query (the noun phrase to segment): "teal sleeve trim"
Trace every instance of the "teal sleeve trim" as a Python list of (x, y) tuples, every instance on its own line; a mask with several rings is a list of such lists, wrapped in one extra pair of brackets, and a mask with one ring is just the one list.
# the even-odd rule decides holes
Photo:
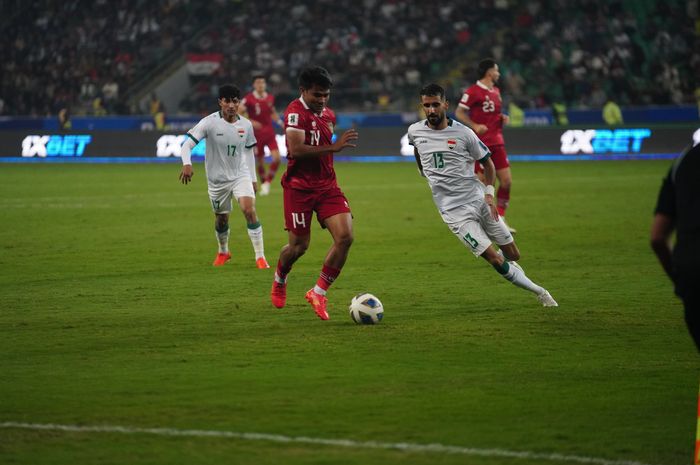
[(186, 133), (187, 136), (192, 139), (195, 143), (196, 144), (198, 144), (200, 141), (196, 139), (193, 135), (188, 132), (189, 133)]
[(256, 143), (249, 146), (247, 146), (245, 147), (249, 149), (254, 147), (258, 144)]
[(478, 160), (482, 165), (491, 157), (491, 153), (489, 151), (482, 159)]

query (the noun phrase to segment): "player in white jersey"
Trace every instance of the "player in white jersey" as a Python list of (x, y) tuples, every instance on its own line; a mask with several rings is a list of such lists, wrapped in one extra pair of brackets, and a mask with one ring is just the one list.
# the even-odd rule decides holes
[[(465, 246), (469, 247), (475, 256), (484, 258), (506, 279), (517, 286), (533, 292), (544, 307), (559, 306), (546, 289), (532, 282), (516, 262), (520, 257), (520, 253), (508, 228), (498, 213), (494, 200), (495, 167), (490, 157), (491, 153), (472, 130), (446, 116), (448, 106), (443, 88), (436, 84), (428, 84), (420, 92), (422, 106), (427, 118), (410, 126), (408, 130), (409, 143), (414, 146), (414, 153), (421, 175), (427, 178), (436, 205), (444, 221)], [(486, 186), (480, 182), (474, 171), (474, 165), (478, 160), (484, 168)], [(496, 243), (500, 250), (496, 250), (492, 242)]]
[(255, 210), (255, 182), (256, 178), (253, 148), (256, 144), (252, 125), (249, 120), (238, 115), (238, 106), (240, 102), (240, 90), (235, 85), (222, 85), (219, 90), (218, 102), (220, 110), (205, 117), (187, 133), (188, 138), (181, 147), (181, 155), (183, 166), (179, 178), (183, 184), (188, 184), (194, 175), (191, 160), (191, 151), (202, 139), (207, 138), (205, 154), (205, 166), (210, 200), (215, 217), (215, 228), (219, 249), (213, 265), (222, 266), (232, 257), (228, 247), (229, 233), (229, 215), (232, 203), (232, 197), (236, 199), (247, 223), (248, 232), (255, 254), (257, 268), (270, 268), (264, 256), (263, 231)]

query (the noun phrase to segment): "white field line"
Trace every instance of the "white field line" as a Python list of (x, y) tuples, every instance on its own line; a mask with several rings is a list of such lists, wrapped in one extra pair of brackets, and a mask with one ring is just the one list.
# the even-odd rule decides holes
[(613, 460), (593, 457), (570, 455), (555, 453), (539, 453), (527, 451), (515, 451), (495, 448), (491, 449), (485, 449), (438, 444), (392, 443), (369, 441), (358, 441), (347, 439), (329, 439), (299, 436), (290, 436), (260, 433), (213, 430), (202, 430), (163, 428), (144, 428), (113, 425), (91, 426), (10, 422), (1, 422), (0, 428), (59, 431), (82, 433), (102, 433), (147, 434), (171, 437), (203, 437), (230, 438), (251, 441), (265, 441), (281, 443), (290, 443), (320, 445), (342, 447), (357, 449), (382, 449), (412, 452), (423, 452), (443, 454), (452, 454), (487, 457), (497, 457), (599, 465), (649, 465), (642, 462), (627, 460)]

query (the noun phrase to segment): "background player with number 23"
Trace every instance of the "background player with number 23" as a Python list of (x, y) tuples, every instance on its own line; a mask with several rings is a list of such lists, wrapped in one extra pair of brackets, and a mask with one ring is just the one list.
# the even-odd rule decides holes
[[(511, 172), (502, 131), (503, 125), (508, 123), (509, 117), (502, 113), (502, 104), (500, 90), (496, 85), (500, 77), (499, 65), (491, 57), (481, 61), (478, 65), (477, 82), (465, 90), (455, 111), (455, 115), (458, 120), (472, 129), (492, 153), (492, 160), (495, 166), (498, 183), (498, 189), (496, 194), (498, 211), (500, 216), (505, 217), (506, 210), (509, 204), (512, 179)], [(478, 164), (475, 172), (481, 176), (483, 169)], [(510, 233), (516, 233), (515, 229), (509, 227)]]

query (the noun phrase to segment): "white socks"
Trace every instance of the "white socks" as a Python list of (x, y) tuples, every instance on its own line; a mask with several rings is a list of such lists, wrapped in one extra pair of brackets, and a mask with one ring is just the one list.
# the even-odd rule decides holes
[(523, 269), (518, 265), (511, 262), (504, 262), (509, 264), (509, 270), (502, 276), (506, 279), (517, 286), (539, 295), (546, 291), (545, 289), (531, 281), (525, 274)]
[(228, 245), (230, 230), (228, 226), (224, 232), (216, 231), (216, 234), (219, 247), (219, 253), (229, 253)]
[(262, 227), (259, 222), (252, 224), (248, 224), (248, 234), (252, 244), (255, 254), (256, 259), (264, 256), (264, 252), (263, 231)]
[(313, 289), (316, 294), (323, 296), (325, 296), (327, 291), (317, 285), (315, 285)]

